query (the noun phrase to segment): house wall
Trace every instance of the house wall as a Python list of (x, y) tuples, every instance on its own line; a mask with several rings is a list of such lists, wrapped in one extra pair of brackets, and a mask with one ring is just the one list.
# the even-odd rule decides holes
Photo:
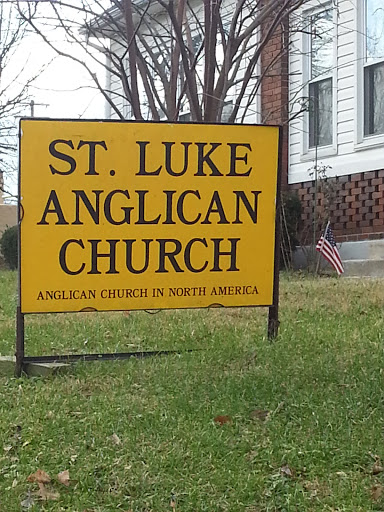
[[(335, 199), (328, 209), (333, 232), (338, 242), (380, 239), (384, 237), (384, 169), (364, 172), (339, 177), (334, 179), (335, 189)], [(313, 205), (315, 188), (313, 180), (290, 185), (290, 189), (297, 192), (303, 206), (302, 221), (302, 243), (309, 243), (313, 216)], [(320, 192), (317, 196), (317, 213), (320, 218), (326, 218), (327, 214), (324, 204), (325, 200), (324, 193)], [(318, 229), (321, 230), (321, 222)]]
[[(327, 212), (323, 193), (317, 193), (317, 213), (319, 217), (330, 217), (333, 229), (338, 241), (384, 237), (383, 201), (384, 195), (383, 157), (384, 153), (384, 135), (363, 137), (363, 53), (364, 42), (363, 11), (364, 1), (346, 0), (308, 0), (303, 7), (289, 22), (285, 19), (268, 43), (262, 55), (261, 66), (256, 72), (263, 75), (261, 94), (256, 95), (247, 113), (243, 116), (245, 103), (252, 92), (251, 83), (238, 118), (238, 122), (277, 124), (283, 125), (282, 156), (283, 184), (298, 194), (303, 204), (303, 232), (309, 229), (312, 223), (315, 188), (311, 175), (314, 165), (327, 168), (327, 176), (333, 179), (335, 200)], [(333, 6), (334, 41), (333, 70), (333, 143), (328, 147), (308, 148), (308, 114), (303, 112), (303, 98), (308, 97), (308, 34), (302, 29), (302, 20), (315, 9), (321, 10), (326, 6)], [(117, 104), (126, 119), (131, 118), (130, 108), (124, 100), (116, 98)], [(121, 82), (112, 75), (110, 79), (111, 90), (121, 92)], [(239, 80), (244, 73), (247, 61), (247, 56), (240, 65)], [(203, 14), (200, 1), (196, 0), (194, 4), (201, 19)], [(233, 0), (224, 0), (224, 5), (230, 14)], [(107, 117), (118, 117), (108, 108)], [(290, 40), (289, 51), (282, 51), (287, 45), (288, 36)], [(235, 92), (242, 86), (240, 79)], [(159, 16), (159, 20), (162, 24), (166, 19)], [(261, 34), (269, 27), (267, 22)]]
[[(288, 181), (288, 146), (289, 142), (288, 135), (289, 99), (289, 81), (288, 72), (289, 60), (287, 48), (287, 41), (289, 30), (289, 24), (288, 19), (284, 19), (266, 45), (261, 58), (261, 71), (264, 75), (262, 79), (260, 100), (261, 106), (261, 120), (262, 124), (282, 125), (283, 129), (282, 134), (283, 138), (282, 143), (281, 163), (282, 171), (282, 182), (283, 188), (286, 188)], [(263, 35), (267, 31), (268, 23), (263, 28)]]
[[(333, 104), (334, 108), (333, 123), (333, 142), (331, 146), (308, 149), (308, 119), (306, 113), (290, 123), (289, 140), (289, 161), (288, 180), (291, 189), (297, 191), (303, 204), (303, 219), (304, 227), (312, 222), (312, 214), (314, 198), (314, 181), (311, 181), (310, 170), (316, 163), (321, 166), (328, 166), (327, 175), (335, 178), (336, 202), (330, 209), (330, 219), (338, 241), (384, 237), (384, 173), (383, 169), (384, 135), (363, 137), (363, 50), (364, 46), (363, 1), (339, 0), (334, 5), (334, 37)], [(299, 111), (302, 106), (302, 97), (308, 95), (306, 84), (308, 69), (308, 48), (306, 44), (306, 34), (295, 33), (292, 38), (289, 66), (290, 76), (290, 98), (294, 113)], [(305, 16), (309, 9), (333, 4), (316, 0), (316, 2), (306, 2), (301, 14)], [(321, 196), (317, 207), (321, 208)]]

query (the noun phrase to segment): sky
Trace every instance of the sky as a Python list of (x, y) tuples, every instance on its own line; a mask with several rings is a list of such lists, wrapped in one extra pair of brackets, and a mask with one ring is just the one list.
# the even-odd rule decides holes
[[(27, 52), (21, 51), (19, 59), (28, 60), (31, 71), (47, 67), (30, 88), (30, 97), (36, 102), (35, 113), (36, 117), (78, 118), (79, 117), (85, 118), (104, 117), (104, 101), (100, 94), (92, 88), (92, 82), (88, 74), (81, 65), (66, 57), (57, 56), (41, 39), (38, 35), (29, 33), (25, 42), (25, 48), (29, 47)], [(73, 51), (67, 44), (60, 40), (60, 32), (55, 39), (60, 48), (69, 52)], [(105, 71), (100, 68), (97, 73), (101, 81), (105, 81)]]
[[(89, 78), (79, 65), (64, 57), (55, 57), (45, 72), (36, 81), (30, 89), (30, 97), (35, 101), (34, 117), (69, 118), (104, 118), (105, 106), (103, 99), (98, 92), (89, 87)], [(36, 42), (36, 48), (40, 48), (43, 44), (40, 42)]]
[[(32, 115), (31, 99), (34, 103), (33, 112), (34, 117), (86, 119), (103, 119), (105, 115), (105, 102), (101, 94), (92, 87), (92, 82), (89, 76), (82, 66), (68, 58), (58, 56), (43, 42), (39, 36), (30, 32), (23, 40), (14, 56), (8, 69), (9, 82), (14, 83), (10, 87), (16, 88), (26, 77), (38, 74), (37, 78), (28, 89), (29, 98), (22, 110), (22, 116), (28, 117)], [(13, 173), (8, 173), (5, 177), (5, 188), (15, 195), (17, 190), (17, 171), (18, 163), (16, 155), (12, 160)], [(99, 80), (105, 84), (106, 71), (100, 66), (97, 70)], [(68, 49), (64, 42), (60, 40), (61, 35), (57, 34), (57, 40), (63, 49)], [(15, 81), (14, 77), (18, 75), (20, 69), (24, 70), (22, 75)], [(42, 14), (50, 6), (40, 6)]]

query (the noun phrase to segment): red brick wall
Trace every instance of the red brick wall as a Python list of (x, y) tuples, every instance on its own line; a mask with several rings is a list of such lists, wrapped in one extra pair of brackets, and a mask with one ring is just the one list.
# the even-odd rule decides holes
[[(288, 181), (288, 127), (287, 123), (288, 115), (289, 84), (288, 65), (288, 20), (283, 20), (275, 31), (262, 51), (261, 60), (261, 71), (262, 75), (261, 90), (261, 115), (263, 124), (283, 125), (282, 158), (282, 185), (286, 188)], [(263, 25), (263, 35), (268, 31), (272, 18)]]
[[(334, 202), (329, 207), (329, 219), (337, 242), (384, 238), (384, 170), (377, 170), (334, 178), (335, 190)], [(302, 224), (301, 228), (303, 243), (310, 242), (312, 230), (313, 206), (315, 193), (314, 182), (310, 181), (288, 186), (290, 190), (297, 191), (302, 204)], [(317, 199), (317, 212), (319, 219), (325, 220), (327, 216), (327, 209), (325, 205), (325, 198), (323, 192), (318, 192)], [(320, 222), (318, 236), (321, 229)]]

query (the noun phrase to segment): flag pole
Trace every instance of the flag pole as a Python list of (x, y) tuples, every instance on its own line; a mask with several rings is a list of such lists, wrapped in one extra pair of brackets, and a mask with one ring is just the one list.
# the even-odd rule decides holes
[(317, 261), (316, 270), (316, 275), (317, 275), (319, 271), (321, 255), (321, 251), (323, 250), (325, 238), (330, 225), (330, 221), (329, 219), (326, 225), (321, 243), (321, 248), (319, 252)]
[(313, 255), (313, 268), (315, 269), (315, 273), (317, 273), (317, 265), (315, 268), (316, 244), (317, 222), (317, 214), (318, 176), (318, 140), (319, 136), (318, 131), (318, 110), (319, 106), (318, 102), (316, 98), (311, 97), (312, 103), (312, 107), (314, 110), (314, 126), (315, 148), (315, 163), (314, 186), (313, 217), (313, 242), (312, 240), (313, 248), (312, 247)]

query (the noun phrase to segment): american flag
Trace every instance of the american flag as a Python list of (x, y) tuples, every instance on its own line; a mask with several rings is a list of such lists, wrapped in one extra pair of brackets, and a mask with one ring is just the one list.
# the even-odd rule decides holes
[(324, 257), (334, 268), (339, 276), (344, 272), (344, 269), (341, 260), (339, 252), (337, 248), (334, 236), (330, 226), (330, 223), (328, 222), (324, 233), (321, 237), (316, 246), (316, 250), (320, 252)]

